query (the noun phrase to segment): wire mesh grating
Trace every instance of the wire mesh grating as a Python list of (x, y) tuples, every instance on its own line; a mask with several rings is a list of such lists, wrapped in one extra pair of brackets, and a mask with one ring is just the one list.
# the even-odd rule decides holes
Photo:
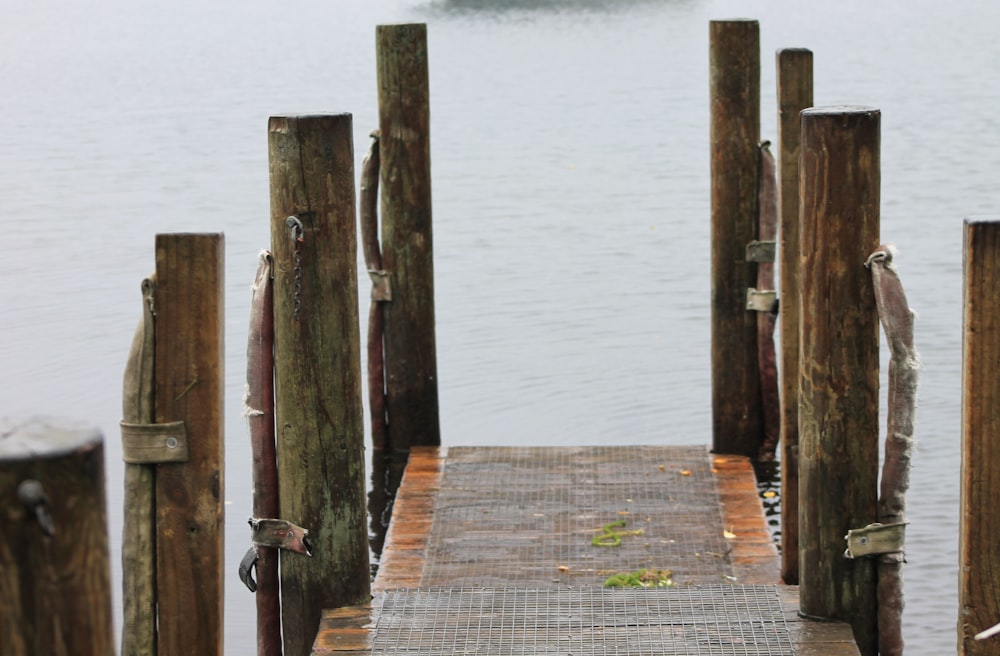
[[(701, 447), (618, 447), (538, 448), (450, 448), (434, 510), (434, 517), (421, 581), (422, 587), (599, 585), (610, 574), (643, 569), (671, 570), (677, 583), (712, 583), (731, 579), (732, 573), (709, 454)], [(602, 528), (613, 522), (625, 522), (610, 529), (622, 534), (618, 546), (595, 546), (592, 539), (602, 535)]]
[(380, 597), (380, 610), (372, 641), (372, 654), (404, 654), (408, 656), (554, 654), (565, 656), (616, 655), (785, 655), (794, 653), (775, 586), (738, 586), (717, 584), (666, 589), (549, 588), (545, 589), (503, 588), (390, 590)]

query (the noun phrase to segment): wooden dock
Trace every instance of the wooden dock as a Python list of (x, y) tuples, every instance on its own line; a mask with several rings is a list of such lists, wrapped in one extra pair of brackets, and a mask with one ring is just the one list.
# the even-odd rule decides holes
[[(767, 528), (750, 463), (743, 457), (711, 455), (704, 447), (624, 446), (620, 447), (414, 448), (398, 494), (370, 604), (325, 611), (312, 654), (573, 654), (858, 654), (848, 625), (807, 620), (798, 616), (798, 587), (781, 585), (779, 556)], [(610, 588), (603, 585), (613, 575), (638, 571), (658, 572), (650, 581), (665, 583), (664, 570), (670, 571), (671, 587)]]

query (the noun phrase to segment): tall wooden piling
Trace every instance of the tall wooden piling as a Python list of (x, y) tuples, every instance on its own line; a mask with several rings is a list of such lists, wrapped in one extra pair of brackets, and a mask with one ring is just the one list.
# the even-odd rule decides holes
[(376, 37), (382, 201), (382, 266), (389, 274), (392, 302), (383, 303), (388, 447), (396, 451), (405, 451), (416, 445), (431, 446), (440, 445), (434, 302), (430, 159), (430, 127), (427, 35), (426, 24), (377, 25)]
[(160, 424), (183, 421), (188, 453), (187, 462), (163, 462), (156, 466), (158, 656), (221, 655), (223, 651), (224, 561), (224, 240), (222, 234), (161, 234), (156, 236), (156, 268), (155, 421)]
[(277, 449), (282, 518), (307, 529), (313, 549), (312, 558), (284, 551), (281, 555), (281, 589), (285, 656), (309, 654), (322, 610), (367, 601), (370, 597), (365, 491), (364, 432), (361, 399), (360, 346), (358, 313), (354, 167), (351, 114), (310, 116), (274, 116), (268, 121), (271, 195), (271, 247), (274, 264), (274, 313)]
[(711, 203), (711, 339), (713, 446), (715, 452), (757, 457), (764, 431), (757, 357), (757, 316), (746, 309), (747, 289), (756, 285), (758, 265), (746, 261), (746, 245), (756, 238), (758, 210), (757, 188), (760, 121), (760, 78), (759, 23), (753, 19), (710, 22), (711, 178), (712, 182)]
[(799, 228), (799, 188), (800, 112), (813, 105), (813, 53), (805, 48), (780, 49), (776, 55), (777, 80), (779, 193), (780, 203), (780, 245), (779, 252), (781, 344), (781, 408), (782, 482), (781, 495), (782, 579), (789, 584), (798, 584), (799, 576), (798, 466), (799, 319), (800, 315), (799, 282), (800, 249)]
[(868, 525), (876, 516), (878, 468), (878, 322), (871, 279), (864, 265), (867, 257), (879, 245), (880, 159), (880, 111), (865, 107), (810, 108), (801, 113), (800, 205), (801, 271), (799, 454), (800, 595), (803, 614), (850, 621), (861, 654), (877, 654), (875, 562), (866, 558), (844, 559), (846, 531)]
[(1000, 279), (1000, 221), (966, 220), (964, 227), (962, 398), (962, 449), (959, 566), (959, 619), (958, 624), (959, 654), (963, 656), (1000, 655), (1000, 637), (976, 641), (973, 635), (1000, 622), (1000, 601), (996, 593), (996, 572), (1000, 566), (1000, 517), (997, 513), (997, 500), (1000, 496), (1000, 413), (1000, 302), (996, 292), (996, 280)]
[(0, 537), (0, 650), (4, 654), (42, 654), (54, 656), (114, 656), (115, 642), (113, 636), (105, 490), (103, 439), (99, 431), (63, 421), (40, 419), (20, 422), (0, 419), (0, 514), (4, 518)]

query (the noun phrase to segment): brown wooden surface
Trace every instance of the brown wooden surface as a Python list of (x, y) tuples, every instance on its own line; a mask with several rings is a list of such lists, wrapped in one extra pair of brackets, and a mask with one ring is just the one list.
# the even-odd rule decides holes
[(810, 50), (802, 48), (788, 48), (777, 51), (778, 154), (780, 211), (779, 226), (779, 272), (781, 339), (781, 393), (782, 409), (781, 432), (781, 494), (782, 576), (785, 583), (796, 584), (799, 578), (798, 471), (799, 320), (800, 312), (799, 269), (800, 265), (799, 202), (800, 112), (813, 105), (813, 56)]
[[(5, 655), (114, 656), (115, 645), (112, 623), (110, 571), (106, 509), (103, 440), (99, 430), (56, 420), (35, 419), (21, 423), (0, 419), (0, 516), (3, 522), (0, 541), (0, 652)], [(48, 499), (47, 509), (54, 532), (49, 536), (18, 496), (19, 485), (28, 480), (38, 482)]]
[(800, 582), (802, 610), (809, 615), (850, 621), (863, 655), (877, 652), (875, 565), (870, 559), (844, 559), (846, 531), (868, 525), (877, 515), (878, 450), (878, 322), (871, 279), (863, 264), (879, 243), (879, 166), (880, 112), (863, 106), (806, 109), (802, 114), (800, 188), (802, 268), (801, 272), (800, 371), (799, 416)]
[(760, 137), (760, 78), (759, 23), (751, 20), (710, 22), (711, 170), (711, 337), (713, 451), (756, 457), (763, 435), (757, 356), (757, 317), (746, 309), (746, 290), (756, 285), (757, 265), (745, 260), (746, 245), (756, 238), (758, 144)]
[(752, 467), (747, 457), (715, 454), (712, 458), (723, 521), (723, 529), (736, 536), (730, 540), (732, 551), (730, 555), (738, 584), (758, 583), (769, 584), (779, 583), (779, 555), (766, 522)]
[[(416, 588), (420, 585), (434, 519), (435, 501), (441, 485), (448, 454), (447, 449), (423, 447), (413, 449), (396, 502), (396, 507), (379, 570), (372, 589), (376, 596), (392, 589)], [(715, 530), (728, 530), (734, 537), (729, 540), (736, 579), (742, 584), (773, 584), (779, 581), (779, 559), (765, 521), (752, 468), (748, 459), (740, 456), (713, 455), (711, 463), (720, 501), (723, 526)], [(778, 587), (796, 654), (857, 655), (849, 627), (842, 623), (805, 620), (797, 615), (798, 597), (796, 588)], [(368, 604), (324, 613), (313, 654), (329, 654), (335, 652), (350, 654), (366, 654), (375, 618)]]
[[(122, 542), (122, 599), (123, 613), (121, 647), (123, 654), (147, 654), (155, 656), (157, 635), (155, 556), (155, 466), (147, 464), (127, 464), (123, 467), (124, 491)], [(122, 421), (137, 424), (150, 424), (154, 421), (155, 401), (154, 354), (155, 344), (155, 275), (142, 281), (142, 307), (141, 318), (132, 343), (123, 380)]]
[(962, 416), (962, 450), (959, 576), (959, 653), (970, 656), (1000, 654), (1000, 637), (975, 642), (973, 635), (1000, 622), (1000, 599), (997, 595), (995, 574), (1000, 566), (1000, 517), (997, 513), (997, 500), (1000, 496), (1000, 413), (1000, 306), (995, 283), (1000, 277), (1000, 222), (967, 220), (964, 225)]
[(386, 395), (389, 449), (404, 451), (413, 445), (440, 445), (435, 326), (430, 161), (430, 120), (426, 24), (379, 25), (376, 29), (376, 46), (380, 140), (382, 231), (382, 266), (390, 275), (394, 300), (383, 304)]
[[(364, 422), (361, 400), (360, 345), (357, 286), (357, 254), (352, 117), (344, 114), (321, 116), (275, 116), (268, 122), (271, 190), (271, 248), (274, 265), (275, 381), (281, 517), (310, 531), (313, 557), (287, 552), (281, 554), (282, 617), (286, 656), (300, 656), (309, 652), (322, 609), (354, 604), (369, 598), (369, 573), (365, 499)], [(304, 227), (301, 241), (294, 240), (285, 219), (295, 215)]]
[(185, 421), (190, 462), (158, 464), (156, 476), (158, 656), (189, 656), (193, 654), (223, 654), (224, 479), (223, 474), (224, 442), (224, 240), (221, 234), (161, 234), (156, 236), (156, 422)]
[[(273, 342), (274, 335), (272, 261), (269, 253), (259, 255), (258, 267), (252, 289), (247, 351), (247, 384), (244, 410), (251, 442), (253, 493), (253, 517), (265, 519), (280, 518), (279, 494), (274, 417), (274, 365)], [(257, 551), (255, 604), (256, 608), (257, 642), (257, 656), (282, 656), (279, 569), (279, 554), (277, 548), (258, 546)]]

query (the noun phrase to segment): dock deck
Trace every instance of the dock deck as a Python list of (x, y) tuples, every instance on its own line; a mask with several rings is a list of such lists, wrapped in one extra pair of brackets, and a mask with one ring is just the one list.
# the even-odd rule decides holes
[[(750, 464), (744, 457), (711, 455), (704, 447), (618, 446), (614, 447), (414, 448), (400, 488), (370, 604), (325, 612), (312, 654), (573, 654), (857, 654), (848, 625), (805, 620), (798, 615), (798, 588), (781, 584), (779, 556), (767, 528)], [(671, 587), (605, 588), (609, 576), (648, 570), (652, 581), (666, 582), (665, 569), (670, 571)]]

